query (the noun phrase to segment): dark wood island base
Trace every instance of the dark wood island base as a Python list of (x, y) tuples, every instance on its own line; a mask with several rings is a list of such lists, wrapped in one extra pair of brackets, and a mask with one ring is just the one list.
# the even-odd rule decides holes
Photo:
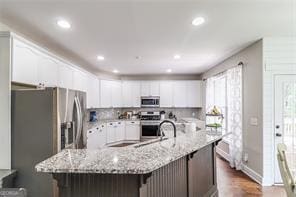
[(85, 173), (53, 173), (53, 177), (58, 181), (59, 197), (199, 197), (218, 196), (216, 172), (216, 145), (220, 140), (212, 143), (200, 149), (172, 162), (167, 165), (147, 174), (107, 174)]

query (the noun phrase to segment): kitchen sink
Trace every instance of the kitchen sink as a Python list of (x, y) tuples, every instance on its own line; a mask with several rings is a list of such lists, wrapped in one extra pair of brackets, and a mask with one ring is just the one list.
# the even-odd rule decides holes
[(150, 140), (146, 142), (141, 143), (133, 146), (135, 147), (133, 148), (138, 148), (152, 144), (156, 143), (157, 142), (165, 141), (166, 140), (170, 138), (165, 137), (164, 138), (160, 139), (162, 138), (153, 139), (155, 140)]

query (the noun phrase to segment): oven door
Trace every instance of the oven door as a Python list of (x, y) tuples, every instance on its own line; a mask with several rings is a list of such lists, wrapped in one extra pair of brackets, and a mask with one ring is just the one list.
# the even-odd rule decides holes
[(159, 122), (141, 122), (141, 138), (144, 139), (155, 138), (161, 135), (158, 134)]

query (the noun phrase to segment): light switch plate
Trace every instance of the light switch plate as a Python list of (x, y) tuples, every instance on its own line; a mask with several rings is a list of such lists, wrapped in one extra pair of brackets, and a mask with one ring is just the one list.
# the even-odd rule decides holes
[(251, 117), (250, 120), (250, 125), (257, 126), (258, 126), (258, 118), (254, 117)]

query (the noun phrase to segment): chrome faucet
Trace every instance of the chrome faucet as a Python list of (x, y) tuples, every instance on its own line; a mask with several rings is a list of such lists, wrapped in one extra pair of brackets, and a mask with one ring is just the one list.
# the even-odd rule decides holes
[(160, 134), (161, 138), (162, 141), (164, 134), (161, 130), (161, 126), (165, 123), (169, 123), (173, 125), (174, 131), (174, 136), (176, 139), (176, 127), (174, 123), (174, 122), (167, 120), (162, 121), (159, 125), (158, 130), (158, 134)]

